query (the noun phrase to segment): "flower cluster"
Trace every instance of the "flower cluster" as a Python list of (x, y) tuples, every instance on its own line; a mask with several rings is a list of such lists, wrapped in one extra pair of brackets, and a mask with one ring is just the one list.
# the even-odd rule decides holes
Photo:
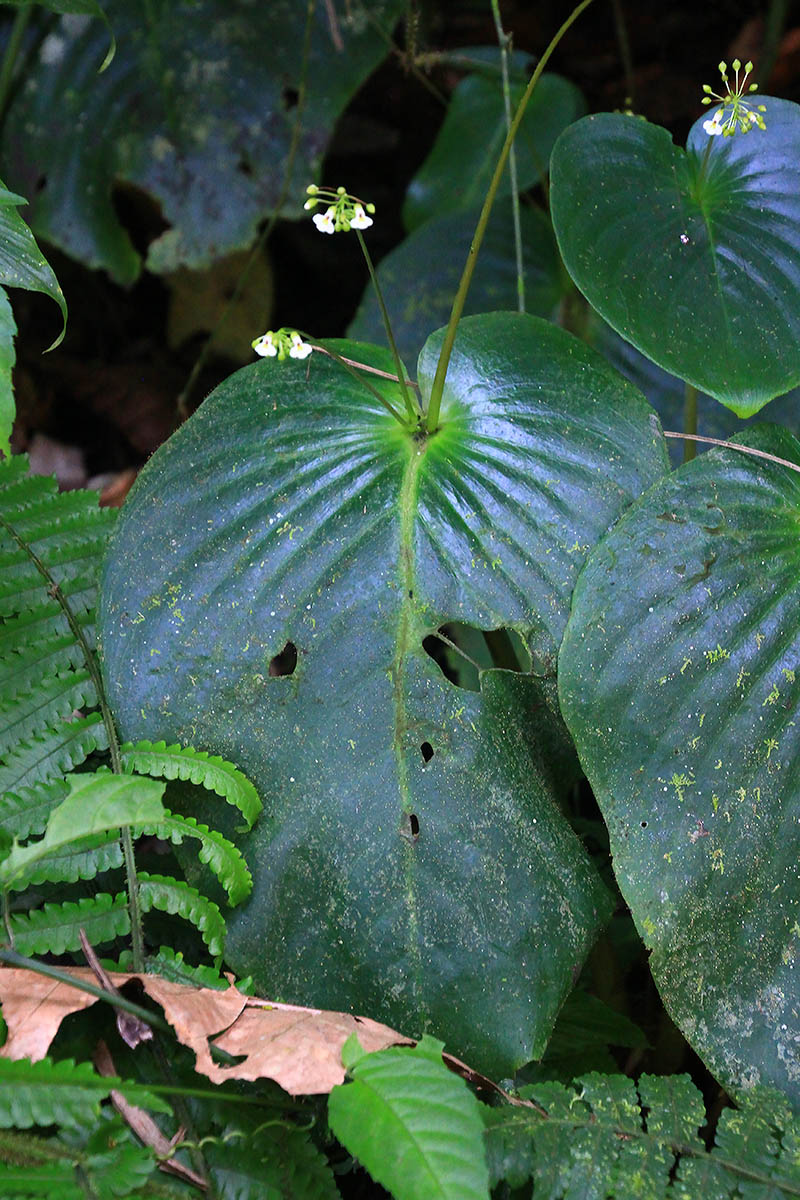
[(366, 229), (373, 224), (371, 215), (375, 212), (374, 204), (362, 202), (350, 194), (341, 186), (335, 190), (311, 185), (307, 189), (308, 198), (303, 207), (307, 210), (312, 210), (319, 204), (326, 205), (325, 211), (314, 215), (313, 220), (316, 227), (320, 232), (331, 234), (352, 229)]
[(710, 135), (732, 136), (739, 130), (743, 133), (747, 133), (756, 127), (763, 131), (766, 127), (762, 114), (767, 111), (764, 105), (752, 106), (745, 97), (757, 91), (757, 84), (747, 85), (747, 80), (753, 68), (752, 62), (745, 63), (744, 73), (740, 81), (739, 75), (742, 65), (739, 59), (734, 59), (731, 65), (735, 75), (735, 81), (732, 87), (727, 74), (727, 67), (724, 61), (719, 64), (719, 71), (726, 90), (726, 95), (720, 95), (713, 91), (709, 85), (703, 85), (704, 97), (701, 103), (708, 105), (716, 101), (723, 106), (716, 110), (711, 118), (703, 122), (704, 131)]
[(283, 328), (276, 331), (269, 331), (254, 340), (251, 344), (253, 349), (258, 355), (268, 357), (277, 357), (279, 361), (285, 360), (287, 356), (296, 359), (303, 359), (312, 353), (313, 347), (302, 339), (301, 335), (295, 330)]

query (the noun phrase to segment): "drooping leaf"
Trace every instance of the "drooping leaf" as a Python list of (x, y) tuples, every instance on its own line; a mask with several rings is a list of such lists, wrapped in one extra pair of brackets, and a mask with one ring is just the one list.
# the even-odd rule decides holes
[(102, 7), (97, 0), (2, 0), (3, 4), (11, 5), (18, 8), (31, 6), (35, 3), (41, 5), (52, 12), (77, 17), (93, 17), (98, 18), (104, 23), (107, 33), (110, 37), (110, 44), (105, 57), (98, 67), (98, 71), (105, 70), (114, 56), (116, 45), (114, 37), (109, 25), (108, 19)]
[[(800, 637), (797, 524), (800, 517), (800, 481), (793, 470), (732, 450), (713, 450), (664, 479), (640, 500), (593, 552), (575, 590), (572, 613), (561, 651), (559, 680), (562, 708), (607, 823), (617, 879), (650, 952), (650, 967), (668, 1010), (691, 1044), (730, 1091), (739, 1095), (758, 1082), (774, 1085), (800, 1104), (800, 1022), (795, 964), (800, 948), (800, 806), (795, 780), (800, 764), (800, 734), (794, 718), (800, 686)], [(798, 463), (800, 448), (792, 435), (772, 427), (753, 427), (743, 442)]]
[(160, 800), (166, 786), (162, 782), (137, 776), (115, 775), (106, 770), (72, 775), (69, 780), (69, 792), (66, 798), (51, 812), (43, 838), (24, 847), (16, 846), (0, 866), (0, 883), (7, 888), (16, 880), (27, 876), (32, 866), (47, 855), (73, 843), (77, 839), (126, 827), (158, 823), (166, 813)]
[[(65, 328), (67, 315), (66, 301), (53, 271), (42, 254), (28, 225), (17, 210), (20, 205), (28, 206), (28, 201), (22, 196), (9, 190), (0, 182), (0, 283), (7, 287), (16, 287), (41, 292), (51, 297), (59, 306)], [(60, 343), (64, 332), (64, 327), (53, 345)], [(4, 443), (0, 448), (8, 455), (8, 447)]]
[(255, 787), (236, 767), (217, 756), (179, 745), (167, 746), (165, 742), (153, 743), (142, 741), (135, 745), (127, 744), (120, 748), (123, 769), (129, 772), (138, 772), (163, 778), (188, 780), (215, 792), (240, 810), (250, 828), (261, 810), (262, 805)]
[[(447, 1037), (450, 1048), (488, 1072), (506, 1073), (541, 1051), (577, 969), (607, 911), (605, 892), (558, 808), (537, 729), (551, 731), (546, 679), (504, 671), (484, 671), (479, 694), (453, 686), (426, 652), (422, 641), (448, 620), (515, 630), (527, 643), (541, 677), (552, 672), (577, 572), (590, 548), (626, 506), (666, 468), (665, 450), (651, 409), (598, 356), (556, 327), (532, 317), (496, 313), (461, 322), (439, 431), (428, 439), (407, 434), (336, 363), (316, 357), (308, 364), (262, 362), (232, 375), (148, 465), (130, 498), (105, 572), (103, 632), (108, 688), (125, 737), (168, 737), (202, 744), (238, 763), (264, 795), (268, 811), (241, 843), (255, 874), (250, 903), (229, 918), (226, 956), (267, 995), (372, 1013), (410, 1034), (429, 1028)], [(428, 395), (442, 335), (433, 337), (419, 361), (419, 388)], [(391, 371), (391, 359), (373, 348), (343, 342), (345, 355)], [(202, 796), (193, 812), (225, 831), (228, 816)], [(394, 385), (373, 377), (396, 402)]]
[(562, 133), (552, 155), (551, 213), (566, 268), (589, 301), (612, 327), (660, 366), (720, 400), (742, 418), (758, 412), (768, 400), (800, 384), (800, 107), (789, 101), (764, 97), (766, 129), (746, 136), (708, 138), (700, 118), (690, 132), (686, 151), (676, 147), (665, 129), (622, 114), (601, 114), (585, 118)]
[[(204, 268), (215, 258), (252, 244), (262, 219), (274, 209), (281, 192), (296, 112), (291, 93), (300, 84), (305, 13), (289, 0), (233, 8), (226, 0), (184, 0), (155, 4), (142, 0), (109, 0), (103, 5), (119, 40), (115, 58), (103, 75), (96, 75), (106, 33), (96, 21), (80, 31), (62, 21), (45, 53), (28, 69), (19, 95), (11, 106), (4, 127), (3, 156), (15, 185), (33, 197), (30, 222), (38, 234), (88, 266), (105, 268), (119, 283), (131, 283), (140, 271), (141, 261), (115, 211), (112, 192), (126, 182), (153, 198), (169, 227), (148, 249), (147, 266), (154, 271), (171, 271), (182, 265)], [(313, 178), (338, 114), (387, 50), (379, 29), (391, 26), (402, 7), (398, 0), (353, 0), (344, 11), (318, 4), (313, 19), (307, 94), (287, 213), (299, 214), (305, 185)]]
[(225, 921), (217, 905), (184, 882), (163, 876), (140, 872), (138, 876), (140, 902), (143, 913), (155, 909), (175, 915), (179, 915), (193, 924), (201, 934), (211, 956), (215, 958), (222, 954), (225, 937)]
[[(430, 154), (410, 183), (403, 211), (406, 228), (412, 230), (431, 218), (462, 208), (480, 207), (506, 135), (506, 121), (500, 75), (470, 74), (459, 83), (452, 94), (444, 121)], [(539, 79), (516, 138), (517, 176), (520, 191), (531, 187), (547, 174), (551, 150), (559, 134), (586, 111), (583, 97), (575, 85), (559, 75), (545, 74)], [(527, 86), (527, 75), (516, 70), (511, 86), (512, 113)], [(507, 169), (498, 195), (509, 195), (510, 177)]]
[(198, 857), (214, 874), (227, 893), (229, 902), (233, 905), (239, 904), (251, 891), (252, 879), (243, 856), (236, 846), (218, 831), (200, 823), (191, 817), (187, 817), (164, 810), (162, 816), (156, 821), (143, 822), (134, 829), (136, 836), (144, 834), (171, 841), (174, 845), (180, 845), (188, 838), (200, 841), (201, 847)]
[(333, 1133), (383, 1187), (399, 1200), (489, 1200), (488, 1175), (482, 1140), (483, 1130), (478, 1101), (462, 1079), (453, 1074), (442, 1062), (440, 1045), (427, 1038), (418, 1047), (392, 1047), (367, 1056), (362, 1050), (354, 1062), (346, 1044), (343, 1057), (353, 1080), (333, 1089), (328, 1101), (328, 1119)]
[[(446, 324), (475, 230), (479, 210), (462, 209), (440, 214), (423, 223), (382, 260), (377, 271), (400, 356), (406, 364), (414, 364), (431, 329)], [(464, 314), (517, 309), (518, 300), (513, 228), (510, 204), (506, 199), (495, 205), (478, 258)], [(521, 212), (527, 312), (548, 318), (554, 313), (563, 292), (564, 279), (550, 222), (540, 211), (523, 207)], [(347, 334), (356, 340), (380, 343), (386, 338), (374, 289), (368, 287)]]

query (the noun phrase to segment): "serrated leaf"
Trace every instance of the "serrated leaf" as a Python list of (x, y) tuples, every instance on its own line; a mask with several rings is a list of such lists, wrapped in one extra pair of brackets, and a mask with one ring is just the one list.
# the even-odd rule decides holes
[(0, 795), (0, 826), (19, 841), (42, 833), (53, 810), (67, 795), (69, 790), (66, 780), (62, 778), (36, 787), (20, 789), (19, 793), (6, 792)]
[(130, 932), (130, 922), (126, 896), (123, 892), (115, 896), (100, 892), (94, 896), (61, 903), (45, 903), (42, 907), (23, 914), (11, 914), (10, 925), (16, 951), (29, 956), (49, 953), (60, 954), (81, 949), (80, 929), (83, 929), (92, 945), (101, 945)]
[(43, 883), (74, 882), (78, 880), (88, 880), (105, 871), (120, 868), (123, 864), (122, 850), (118, 839), (110, 840), (105, 832), (80, 839), (42, 857), (36, 866), (25, 872), (24, 876), (10, 884), (11, 890), (20, 890)]
[(225, 921), (217, 905), (184, 882), (163, 876), (142, 872), (137, 875), (140, 902), (143, 913), (154, 908), (173, 915), (179, 915), (193, 924), (201, 934), (211, 956), (216, 958), (222, 954), (225, 940)]
[(550, 200), (554, 226), (566, 268), (589, 301), (613, 328), (659, 365), (722, 402), (743, 418), (758, 412), (768, 400), (800, 384), (800, 107), (790, 101), (758, 96), (765, 109), (766, 130), (747, 136), (708, 138), (701, 117), (691, 128), (686, 151), (674, 145), (667, 130), (623, 114), (600, 114), (582, 119), (563, 133), (553, 150)]
[(141, 741), (135, 745), (127, 744), (121, 747), (122, 768), (130, 773), (134, 771), (171, 780), (178, 779), (190, 781), (216, 793), (240, 810), (250, 828), (261, 810), (262, 805), (255, 787), (242, 772), (219, 756), (177, 744), (169, 746), (163, 741), (156, 743)]
[(189, 838), (201, 841), (200, 861), (208, 866), (225, 889), (232, 905), (238, 904), (249, 894), (252, 887), (252, 878), (242, 855), (235, 845), (217, 831), (198, 822), (193, 818), (171, 813), (164, 809), (164, 816), (158, 821), (144, 824), (136, 827), (136, 837), (145, 834), (168, 840), (177, 845)]
[[(255, 365), (232, 376), (147, 466), (126, 505), (104, 577), (102, 625), (108, 689), (125, 736), (198, 741), (239, 764), (269, 801), (269, 812), (241, 842), (256, 879), (250, 903), (228, 919), (227, 961), (264, 991), (290, 1001), (372, 1013), (407, 1033), (434, 1028), (477, 1067), (503, 1075), (541, 1051), (575, 973), (606, 913), (608, 901), (588, 858), (561, 815), (540, 746), (553, 743), (545, 680), (501, 670), (482, 673), (479, 694), (454, 687), (427, 654), (422, 642), (444, 622), (457, 619), (487, 630), (507, 625), (527, 642), (541, 677), (553, 671), (575, 579), (588, 550), (631, 500), (666, 468), (665, 448), (650, 408), (600, 358), (559, 329), (531, 316), (491, 314), (461, 322), (439, 431), (429, 440), (406, 434), (332, 361)], [(338, 342), (345, 355), (391, 372), (391, 359), (374, 348)], [(420, 361), (419, 388), (428, 395), (442, 334), (432, 337)], [(293, 675), (276, 675), (269, 667), (290, 642), (298, 653)], [(200, 797), (191, 810), (216, 826), (225, 815)], [(374, 377), (395, 401), (393, 384)]]
[[(760, 1081), (777, 1087), (800, 1104), (800, 1038), (795, 961), (800, 945), (800, 898), (796, 868), (800, 855), (800, 804), (794, 780), (800, 765), (800, 737), (794, 718), (800, 684), (800, 629), (796, 530), (800, 514), (800, 485), (796, 471), (732, 450), (713, 450), (660, 482), (632, 508), (591, 555), (576, 588), (560, 660), (561, 705), (608, 826), (616, 878), (649, 950), (654, 979), (675, 1022), (714, 1073), (737, 1096)], [(768, 426), (747, 430), (746, 444), (800, 463), (800, 446), (789, 433)]]
[[(290, 1128), (285, 1124), (265, 1126), (261, 1122), (261, 1128), (249, 1134), (244, 1152), (241, 1141), (234, 1141), (230, 1144), (209, 1146), (205, 1153), (221, 1200), (281, 1200), (288, 1196), (311, 1200), (337, 1200), (340, 1194), (324, 1157), (305, 1131)], [(241, 1119), (235, 1122), (241, 1127)]]
[(86, 716), (64, 721), (29, 741), (19, 743), (6, 756), (0, 767), (0, 792), (10, 791), (18, 794), (23, 789), (55, 781), (84, 762), (93, 751), (107, 749), (107, 733), (100, 713), (92, 713)]
[(422, 1048), (397, 1047), (362, 1056), (349, 1070), (353, 1081), (332, 1089), (328, 1102), (328, 1121), (336, 1137), (397, 1200), (488, 1200), (488, 1172), (483, 1152), (482, 1125), (478, 1102), (463, 1080), (448, 1070), (439, 1056), (438, 1061)]
[(84, 1125), (97, 1119), (100, 1101), (106, 1097), (113, 1083), (96, 1075), (90, 1063), (75, 1063), (69, 1060), (54, 1063), (46, 1058), (34, 1063), (23, 1060), (15, 1061), (0, 1057), (0, 1128), (29, 1128), (35, 1125)]
[[(79, 31), (61, 21), (46, 52), (27, 65), (24, 81), (8, 112), (3, 132), (3, 157), (15, 185), (33, 197), (31, 223), (38, 234), (88, 266), (105, 268), (118, 283), (131, 283), (139, 274), (141, 262), (113, 206), (112, 189), (124, 182), (149, 195), (170, 227), (149, 245), (147, 266), (154, 271), (171, 271), (182, 264), (201, 268), (220, 256), (252, 245), (262, 220), (276, 207), (288, 165), (295, 111), (286, 97), (301, 85), (304, 19), (291, 0), (272, 0), (268, 6), (231, 7), (227, 0), (183, 0), (154, 6), (145, 0), (109, 0), (103, 5), (118, 39), (118, 50), (108, 70), (97, 76), (107, 34), (96, 22)], [(401, 11), (400, 0), (353, 0), (336, 25), (344, 47), (340, 51), (324, 5), (313, 12), (307, 93), (292, 180), (294, 201), (285, 215), (299, 215), (302, 185), (313, 177), (340, 112), (387, 51), (380, 29), (390, 28)], [(35, 188), (43, 174), (48, 186)]]

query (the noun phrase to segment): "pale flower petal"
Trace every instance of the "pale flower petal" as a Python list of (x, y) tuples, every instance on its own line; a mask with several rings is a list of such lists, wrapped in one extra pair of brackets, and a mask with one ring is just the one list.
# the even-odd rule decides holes
[(328, 234), (333, 234), (335, 231), (334, 223), (335, 207), (329, 206), (325, 212), (314, 215), (312, 219), (318, 231)]
[(350, 219), (350, 228), (363, 229), (369, 228), (373, 223), (372, 218), (367, 215), (362, 204), (355, 203), (354, 208), (354, 214)]
[(252, 342), (252, 348), (258, 355), (272, 357), (277, 355), (278, 351), (274, 341), (273, 332), (268, 332)]
[(313, 347), (309, 344), (304, 342), (299, 334), (296, 331), (291, 334), (292, 347), (289, 351), (289, 356), (296, 359), (304, 359), (312, 353)]
[(718, 135), (722, 133), (722, 127), (721, 116), (722, 110), (718, 108), (713, 117), (703, 122), (703, 128), (706, 133), (712, 136)]

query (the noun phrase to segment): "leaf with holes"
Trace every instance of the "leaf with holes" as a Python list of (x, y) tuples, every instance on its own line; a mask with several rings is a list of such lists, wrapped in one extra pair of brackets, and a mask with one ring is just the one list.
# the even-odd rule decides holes
[[(37, 234), (90, 267), (103, 267), (121, 284), (136, 280), (142, 264), (114, 204), (139, 191), (152, 200), (151, 216), (163, 231), (149, 242), (146, 266), (163, 273), (183, 265), (198, 268), (253, 242), (262, 221), (277, 205), (289, 162), (297, 89), (301, 86), (305, 7), (286, 0), (257, 5), (230, 4), (228, 0), (183, 0), (154, 4), (149, 0), (109, 0), (103, 5), (119, 42), (110, 68), (98, 76), (108, 34), (99, 23), (62, 20), (45, 39), (8, 111), (3, 130), (3, 159), (13, 186), (31, 198), (31, 225)], [(292, 180), (294, 198), (286, 215), (299, 215), (302, 186), (314, 175), (339, 113), (387, 51), (381, 31), (392, 26), (402, 7), (398, 0), (352, 0), (338, 18), (333, 5), (317, 4), (312, 21), (308, 74), (309, 84)]]
[[(490, 314), (461, 322), (438, 432), (429, 437), (407, 433), (336, 363), (315, 354), (310, 365), (264, 361), (233, 374), (148, 463), (126, 505), (104, 573), (102, 635), (109, 693), (125, 737), (190, 741), (235, 762), (259, 787), (266, 811), (241, 843), (254, 876), (253, 894), (228, 923), (227, 957), (236, 970), (281, 999), (368, 1012), (411, 1034), (430, 1029), (483, 1070), (505, 1074), (543, 1050), (553, 1021), (608, 910), (604, 889), (556, 804), (538, 728), (553, 731), (548, 692), (575, 579), (588, 551), (633, 499), (667, 469), (664, 444), (651, 409), (599, 356), (559, 329), (530, 315)], [(425, 639), (453, 620), (486, 629), (511, 628), (523, 637), (540, 677), (493, 669), (482, 673), (479, 694), (452, 685), (422, 646)], [(237, 815), (214, 797), (197, 801), (196, 816), (228, 834)], [(346, 356), (391, 372), (391, 359), (376, 347), (337, 343)], [(418, 364), (421, 394), (428, 396), (442, 335), (431, 337)], [(372, 375), (385, 395), (397, 402), (396, 385)]]
[(708, 137), (698, 119), (690, 132), (686, 151), (674, 145), (667, 130), (622, 114), (601, 114), (585, 118), (564, 131), (554, 148), (551, 163), (551, 211), (558, 241), (567, 270), (589, 301), (613, 328), (659, 365), (721, 401), (741, 417), (751, 416), (772, 398), (800, 384), (800, 105), (764, 96), (766, 130), (733, 137)]
[[(579, 580), (560, 657), (559, 682), (562, 707), (609, 828), (616, 877), (648, 948), (654, 977), (674, 1021), (727, 1088), (737, 1094), (758, 1082), (775, 1086), (800, 1104), (800, 1029), (796, 961), (800, 948), (800, 803), (796, 784), (800, 763), (800, 728), (796, 721), (800, 684), (800, 566), (797, 531), (800, 520), (800, 476), (788, 468), (732, 450), (713, 450), (664, 479), (635, 505), (591, 555)], [(748, 430), (741, 442), (799, 463), (800, 445), (788, 432), (763, 425)]]

